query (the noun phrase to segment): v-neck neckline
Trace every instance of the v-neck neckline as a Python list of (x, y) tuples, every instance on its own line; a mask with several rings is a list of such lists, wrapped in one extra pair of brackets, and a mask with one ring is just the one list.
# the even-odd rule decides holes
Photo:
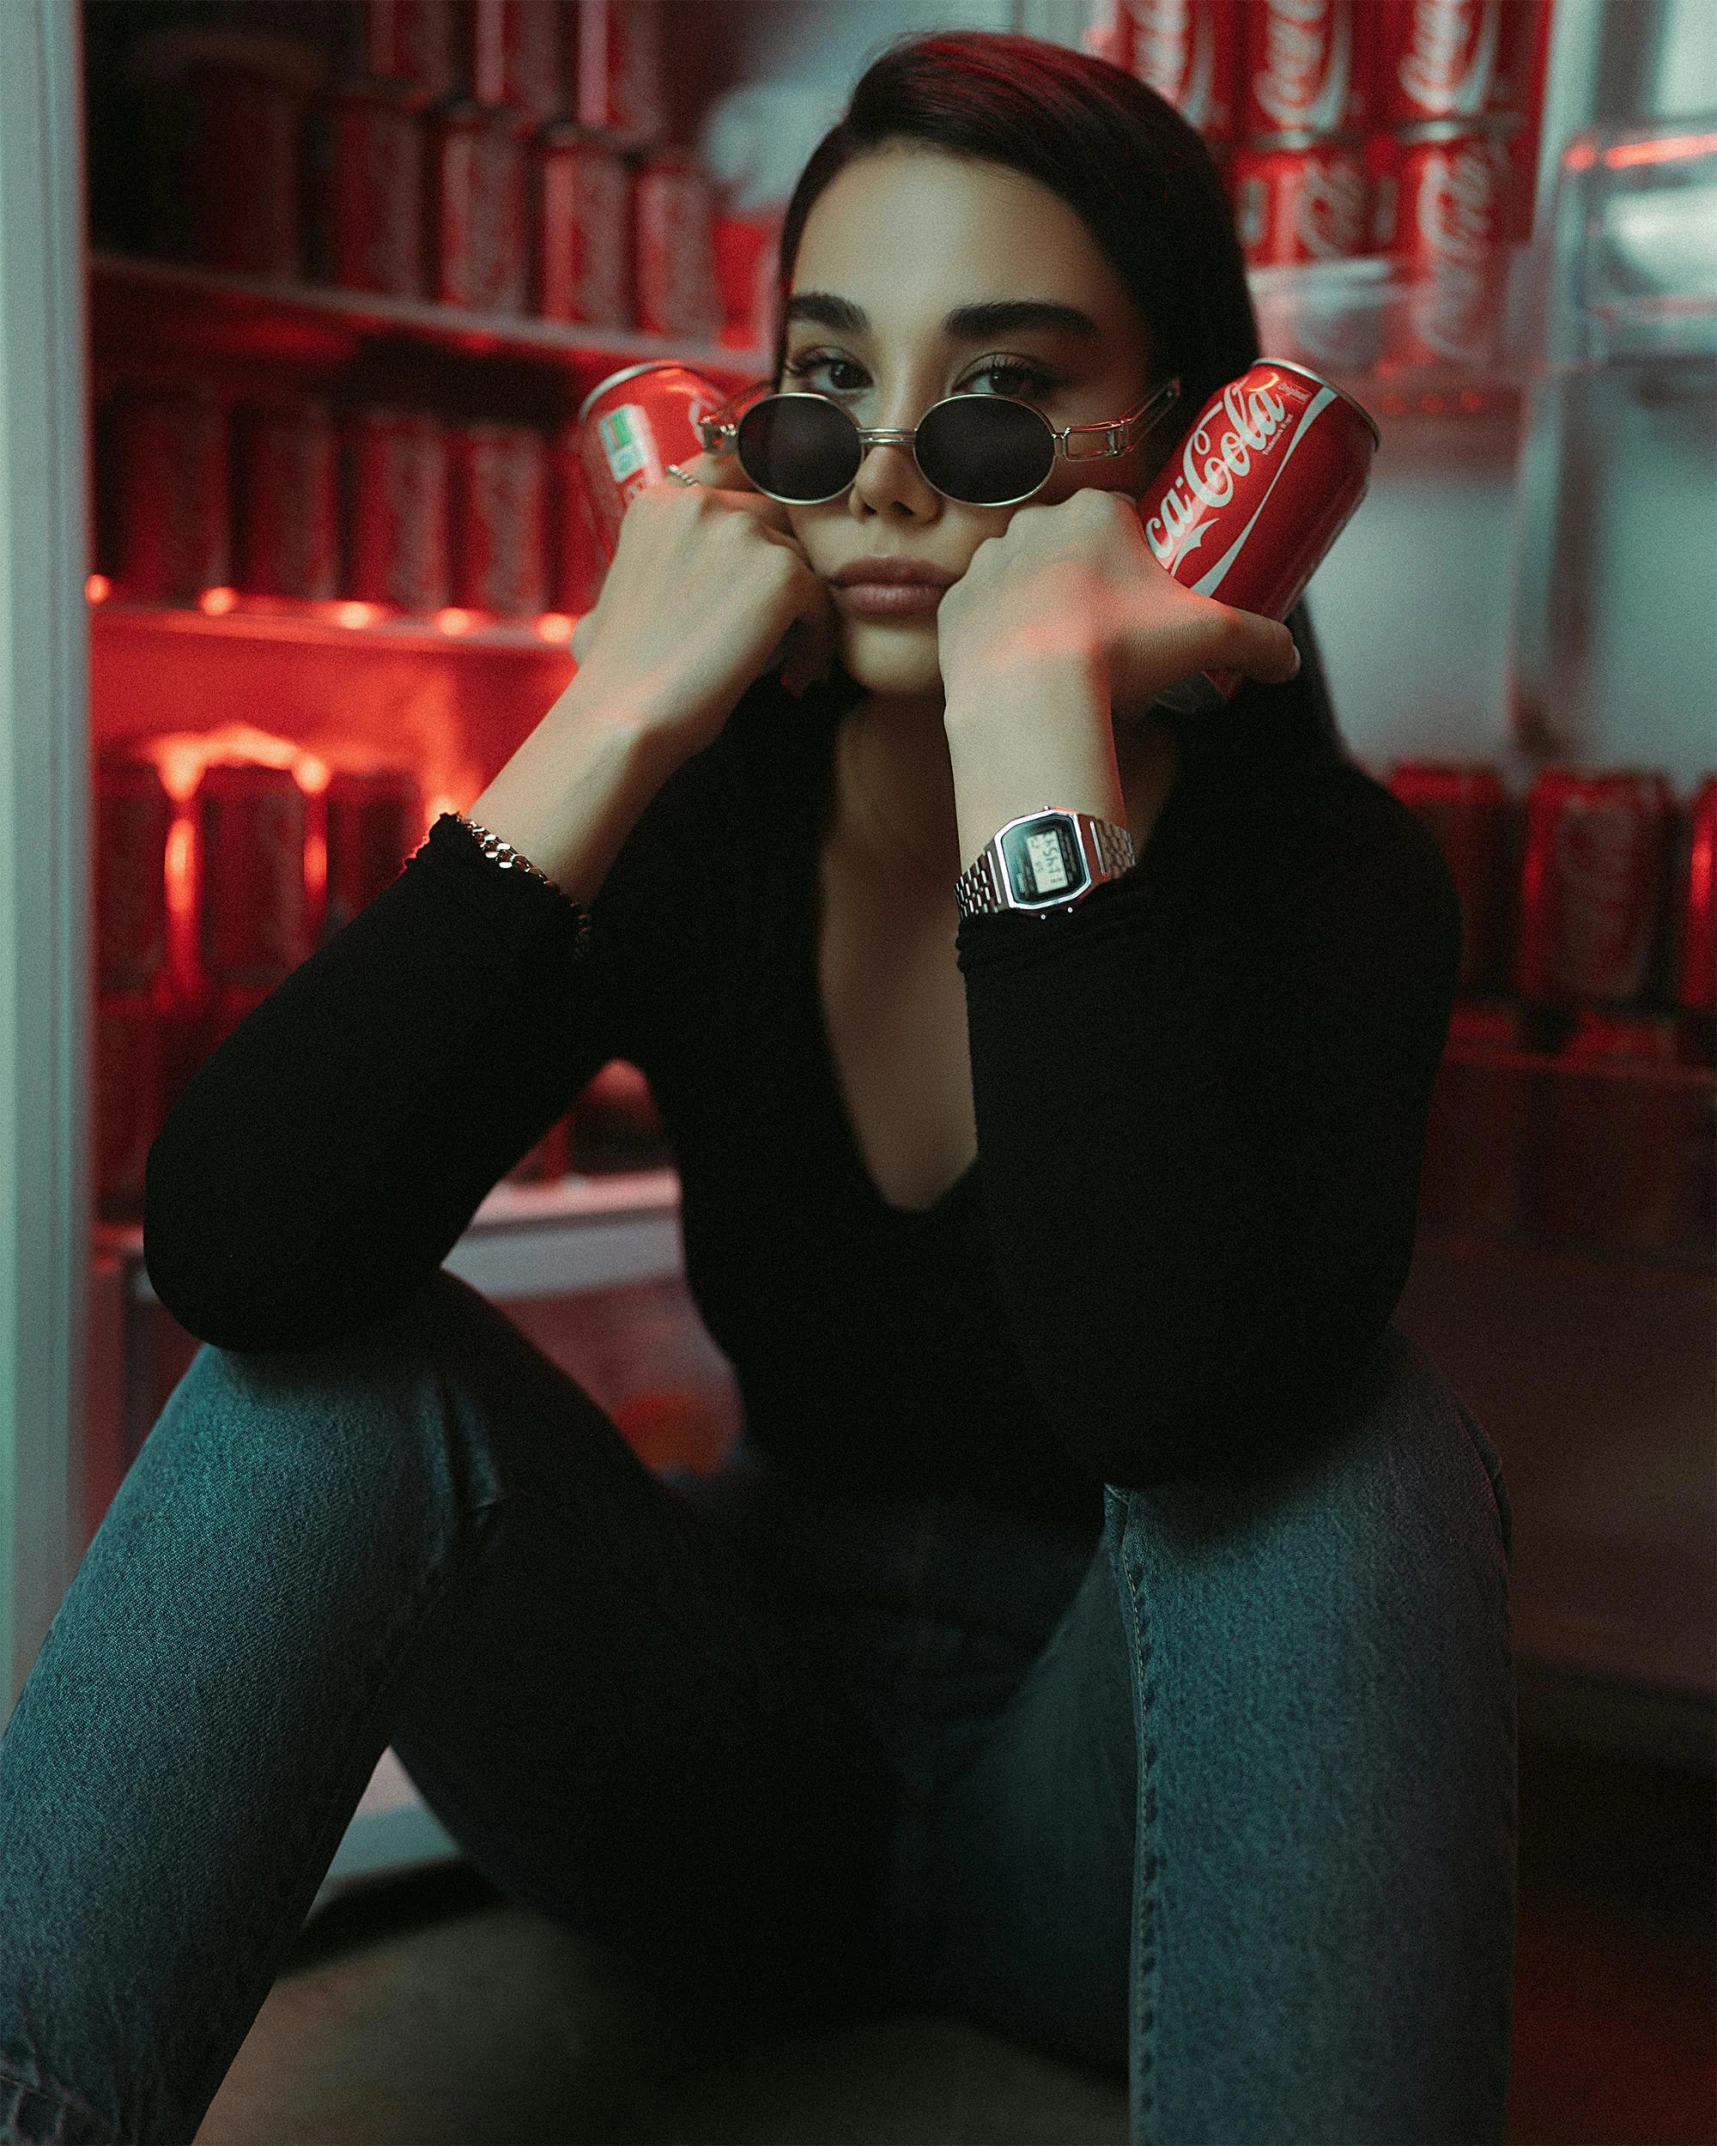
[(808, 768), (803, 795), (803, 823), (809, 837), (797, 847), (801, 884), (794, 890), (793, 913), (803, 921), (798, 950), (801, 982), (809, 998), (808, 1049), (823, 1096), (824, 1116), (844, 1169), (855, 1182), (866, 1205), (889, 1226), (931, 1225), (968, 1197), (978, 1182), (981, 1158), (978, 1154), (926, 1207), (904, 1207), (889, 1201), (878, 1185), (861, 1146), (836, 1065), (821, 988), (822, 856), (832, 802), (833, 755), (840, 722), (863, 690), (847, 679), (847, 688), (825, 708), (815, 750), (807, 754)]

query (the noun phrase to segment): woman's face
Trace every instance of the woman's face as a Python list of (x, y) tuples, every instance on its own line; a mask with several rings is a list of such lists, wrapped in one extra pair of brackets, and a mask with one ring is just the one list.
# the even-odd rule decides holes
[[(1118, 418), (1141, 403), (1150, 387), (1150, 335), (1141, 312), (1074, 210), (1046, 186), (1010, 168), (907, 145), (886, 147), (849, 164), (820, 195), (805, 224), (789, 299), (784, 389), (817, 392), (837, 401), (866, 429), (909, 429), (939, 399), (957, 392), (996, 393), (1032, 404), (1057, 428)], [(974, 507), (945, 498), (920, 475), (909, 446), (875, 446), (867, 455), (849, 492), (823, 504), (788, 509), (793, 531), (822, 580), (879, 555), (928, 563), (959, 577), (982, 541), (1004, 530), (1017, 507)], [(872, 692), (919, 695), (940, 686), (934, 602), (887, 617), (860, 616), (863, 594), (832, 586), (840, 660), (853, 679)], [(1051, 504), (1084, 485), (1139, 494), (1173, 427), (1149, 433), (1125, 456), (1072, 462), (1060, 457), (1032, 504)], [(990, 317), (961, 319), (978, 307)]]

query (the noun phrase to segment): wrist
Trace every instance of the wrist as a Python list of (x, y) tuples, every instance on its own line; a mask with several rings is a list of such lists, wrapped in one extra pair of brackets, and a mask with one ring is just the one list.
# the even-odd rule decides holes
[(1092, 665), (1051, 662), (1015, 667), (982, 683), (969, 676), (948, 700), (944, 718), (955, 789), (961, 861), (968, 865), (1005, 824), (1045, 808), (1088, 813), (1096, 819), (1125, 824), (1126, 812), (1107, 700)]

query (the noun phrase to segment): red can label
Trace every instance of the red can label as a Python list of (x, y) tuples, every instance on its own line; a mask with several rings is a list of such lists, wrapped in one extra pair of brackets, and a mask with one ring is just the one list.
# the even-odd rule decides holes
[(726, 398), (712, 383), (688, 367), (666, 363), (627, 368), (598, 384), (579, 409), (579, 428), (584, 467), (604, 549), (611, 559), (625, 510), (640, 490), (662, 480), (665, 467), (703, 452), (697, 422), (719, 408)]
[(528, 258), (525, 223), (525, 153), (517, 122), (510, 114), (465, 109), (438, 117), (432, 135), (435, 254), (434, 296), (443, 302), (482, 312), (517, 313), (526, 309)]
[(460, 72), (457, 31), (457, 0), (364, 0), (364, 48), (366, 72), (375, 79), (409, 84), (423, 103), (443, 99), (459, 86)]
[(427, 415), (370, 410), (357, 416), (351, 430), (352, 493), (350, 592), (358, 598), (422, 614), (447, 605), (449, 592), (448, 457), (444, 433), (438, 421)]
[(558, 0), (474, 0), (472, 28), (472, 94), (478, 103), (511, 106), (540, 121), (552, 119), (565, 108), (565, 92), (560, 30), (562, 10)]
[(1679, 892), (1678, 947), (1678, 999), (1689, 1010), (1711, 1010), (1717, 1003), (1717, 920), (1714, 916), (1714, 871), (1717, 867), (1717, 777), (1708, 777), (1697, 792), (1691, 806), (1687, 854)]
[(421, 837), (422, 806), (416, 777), (409, 769), (337, 770), (332, 773), (325, 795), (326, 833), (326, 884), (324, 937), (338, 931), (394, 880)]
[(1457, 985), (1462, 992), (1486, 989), (1492, 981), (1507, 852), (1508, 801), (1495, 769), (1418, 762), (1396, 766), (1388, 786), (1436, 838), (1454, 882), (1462, 916), (1463, 946)]
[(337, 457), (334, 425), (325, 405), (310, 401), (290, 405), (241, 410), (236, 419), (241, 567), (240, 585), (248, 591), (312, 600), (331, 599), (338, 591)]
[(98, 764), (96, 790), (96, 962), (99, 986), (104, 992), (144, 989), (165, 965), (167, 949), (166, 854), (174, 808), (153, 762), (104, 755)]
[(1240, 37), (1239, 0), (1124, 0), (1124, 32), (1132, 73), (1163, 97), (1206, 138), (1225, 141), (1233, 137)]
[(1522, 11), (1517, 0), (1378, 0), (1379, 46), (1376, 80), (1378, 125), (1399, 126), (1450, 118), (1470, 119), (1510, 111), (1515, 95), (1516, 46)]
[(460, 428), (450, 436), (456, 536), (454, 586), (458, 604), (506, 616), (543, 611), (547, 594), (546, 547), (547, 449), (542, 436), (530, 427), (477, 423)]
[(635, 198), (635, 320), (640, 331), (685, 340), (712, 340), (720, 322), (720, 303), (716, 288), (712, 231), (714, 203), (710, 182), (683, 151), (670, 151), (650, 160), (638, 174)]
[(1388, 355), (1405, 363), (1481, 361), (1499, 322), (1511, 209), (1511, 165), (1505, 145), (1492, 133), (1440, 128), (1389, 150), (1382, 181), (1394, 200), (1393, 254), (1401, 263), (1407, 293)]
[(365, 85), (339, 93), (332, 104), (328, 224), (332, 280), (341, 286), (406, 298), (423, 294), (425, 220), (423, 124), (406, 95), (393, 93), (379, 85)]
[(1374, 20), (1370, 0), (1251, 0), (1245, 10), (1246, 46), (1244, 69), (1243, 132), (1250, 137), (1300, 132), (1322, 134), (1363, 131), (1368, 121), (1371, 28)]
[(660, 139), (668, 131), (660, 0), (578, 0), (577, 117), (581, 125), (602, 130), (632, 145)]
[[(1260, 360), (1210, 400), (1141, 497), (1138, 510), (1148, 543), (1159, 563), (1183, 585), (1232, 605), (1279, 619), (1286, 617), (1364, 494), (1378, 434), (1360, 405), (1310, 372), (1285, 362)], [(1240, 682), (1232, 673), (1161, 696), (1169, 707), (1202, 708), (1231, 696)]]
[(536, 286), (538, 311), (544, 318), (616, 327), (632, 324), (632, 176), (628, 162), (610, 147), (569, 128), (552, 132), (537, 148)]
[(1369, 190), (1362, 152), (1357, 144), (1327, 140), (1303, 146), (1241, 148), (1234, 156), (1232, 186), (1238, 232), (1248, 266), (1263, 267), (1357, 257), (1369, 243)]
[(256, 764), (216, 764), (206, 768), (196, 794), (201, 864), (201, 957), (205, 973), (215, 984), (260, 987), (276, 982), (295, 968), (308, 952), (305, 868), (305, 798), (290, 770)]
[(230, 581), (227, 413), (212, 393), (187, 390), (164, 393), (125, 391), (113, 404), (119, 514), (118, 578), (127, 596), (150, 601), (184, 601)]
[(1591, 774), (1554, 770), (1542, 775), (1529, 793), (1516, 968), (1516, 984), (1524, 997), (1546, 1003), (1633, 1000), (1647, 982), (1659, 921), (1670, 816), (1670, 797), (1661, 777), (1636, 773)]

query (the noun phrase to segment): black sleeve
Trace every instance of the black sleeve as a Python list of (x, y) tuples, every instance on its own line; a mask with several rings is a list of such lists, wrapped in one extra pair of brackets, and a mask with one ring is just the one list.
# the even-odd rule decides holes
[(961, 929), (979, 1146), (994, 1258), (1015, 1338), (1042, 1407), (1069, 1451), (1103, 1480), (1124, 1488), (1248, 1469), (1320, 1420), (1323, 1404), (1389, 1321), (1410, 1263), (1425, 1120), (1448, 1019), (1459, 949), (1458, 908), (1439, 853), (1407, 812), (1356, 769), (1309, 750), (1275, 780), (1241, 780), (1235, 763), (1178, 779), (1139, 866), (1061, 918), (997, 917)]
[(565, 1112), (599, 1064), (625, 1050), (617, 1019), (616, 958), (598, 926), (594, 949), (580, 957), (575, 912), (552, 888), (496, 869), (464, 828), (445, 818), (391, 886), (279, 986), (204, 1062), (171, 1110), (147, 1158), (145, 1258), (155, 1292), (185, 1329), (225, 1348), (256, 1350), (315, 1347), (357, 1334), (430, 1279), (490, 1189)]

